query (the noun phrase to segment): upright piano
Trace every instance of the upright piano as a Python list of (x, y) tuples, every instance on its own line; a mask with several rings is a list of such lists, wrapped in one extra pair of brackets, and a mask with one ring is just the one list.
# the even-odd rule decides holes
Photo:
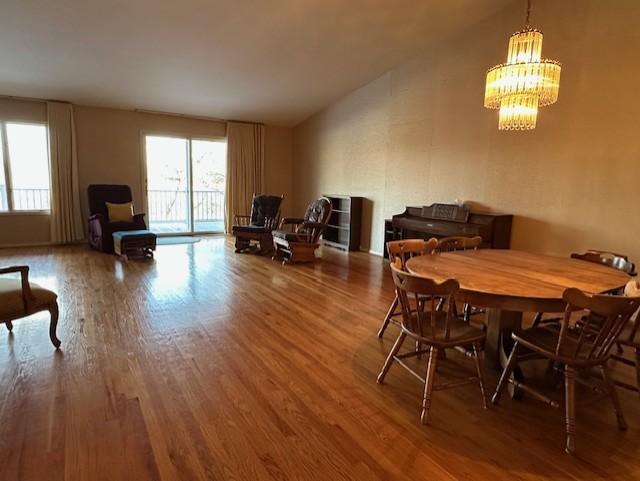
[[(403, 213), (395, 215), (390, 219), (385, 220), (385, 243), (391, 240), (398, 240), (412, 238), (422, 238), (427, 239), (433, 237), (439, 238), (450, 236), (480, 236), (483, 240), (481, 247), (490, 248), (501, 248), (505, 249), (510, 247), (512, 215), (502, 214), (473, 213), (467, 207), (454, 204), (433, 204), (429, 206), (417, 207), (407, 207)], [(389, 257), (385, 245), (384, 256)]]

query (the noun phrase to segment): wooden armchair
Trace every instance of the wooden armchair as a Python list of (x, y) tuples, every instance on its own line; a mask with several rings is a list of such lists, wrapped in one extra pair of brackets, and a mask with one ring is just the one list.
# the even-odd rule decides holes
[(61, 343), (55, 334), (58, 320), (58, 313), (57, 294), (36, 284), (30, 284), (28, 277), (29, 266), (13, 266), (0, 269), (0, 274), (20, 273), (21, 279), (7, 278), (0, 278), (0, 322), (5, 324), (10, 332), (13, 328), (12, 321), (28, 316), (41, 311), (49, 311), (51, 316), (49, 332), (50, 340), (57, 349)]
[(283, 218), (278, 229), (271, 232), (275, 249), (273, 259), (282, 259), (283, 263), (310, 262), (315, 261), (315, 251), (319, 245), (320, 238), (327, 225), (332, 209), (330, 200), (324, 196), (309, 204), (303, 218)]
[[(590, 249), (584, 253), (573, 253), (569, 256), (573, 259), (604, 265), (621, 271), (631, 276), (637, 276), (634, 263), (630, 262), (626, 255), (600, 250)], [(559, 317), (543, 318), (544, 312), (537, 312), (533, 321), (533, 327), (543, 324), (557, 324), (563, 319)], [(622, 294), (622, 289), (616, 289), (607, 293), (611, 294)]]
[(471, 250), (478, 249), (482, 243), (482, 237), (478, 236), (471, 237), (457, 236), (442, 237), (438, 241), (437, 252), (447, 252)]
[(254, 194), (252, 201), (251, 215), (235, 215), (234, 225), (232, 227), (232, 232), (235, 237), (235, 252), (246, 252), (252, 250), (252, 241), (257, 242), (259, 247), (258, 252), (262, 253), (273, 250), (272, 236), (272, 232), (278, 225), (280, 218), (280, 210), (283, 196), (261, 195)]
[[(467, 237), (463, 236), (451, 236), (438, 239), (438, 244), (435, 250), (437, 253), (472, 250), (477, 250), (482, 245), (482, 237), (480, 236)], [(468, 304), (463, 304), (463, 319), (467, 322), (471, 321), (471, 316), (484, 313), (482, 309), (477, 309)], [(458, 313), (456, 305), (454, 301), (453, 307), (456, 315)]]
[[(425, 383), (422, 407), (421, 422), (426, 425), (429, 421), (429, 413), (433, 391), (457, 387), (470, 383), (479, 383), (483, 407), (487, 408), (485, 389), (483, 360), (484, 354), (485, 332), (470, 325), (454, 315), (451, 307), (460, 284), (454, 279), (448, 279), (441, 283), (437, 283), (431, 279), (415, 276), (403, 271), (400, 260), (396, 260), (391, 266), (392, 273), (402, 311), (401, 331), (390, 352), (377, 379), (378, 383), (383, 383), (390, 367), (396, 362)], [(434, 386), (434, 380), (436, 376), (436, 367), (445, 349), (461, 349), (469, 353), (475, 362), (476, 375)], [(414, 371), (409, 363), (403, 361), (409, 357), (420, 356), (422, 352), (430, 354), (425, 377)], [(400, 349), (408, 336), (419, 344), (428, 346), (427, 350), (417, 350), (399, 354)], [(418, 306), (422, 297), (430, 298), (430, 309), (423, 309)], [(440, 311), (435, 300), (439, 298), (444, 298), (448, 308)]]
[(582, 254), (578, 253), (572, 253), (570, 257), (576, 259), (601, 264), (624, 272), (631, 276), (637, 276), (634, 263), (630, 262), (626, 255), (605, 251), (591, 249)]
[[(389, 241), (386, 246), (389, 256), (389, 261), (392, 264), (399, 260), (402, 269), (404, 270), (406, 261), (415, 256), (432, 254), (438, 246), (438, 239), (432, 238), (428, 240), (418, 239), (412, 239)], [(397, 292), (379, 330), (377, 336), (382, 338), (389, 323), (400, 324), (396, 317), (400, 317), (402, 313), (398, 310), (399, 304), (399, 300)]]
[[(556, 408), (559, 404), (534, 390), (511, 378), (511, 373), (519, 362), (532, 359), (546, 359), (564, 366), (565, 400), (566, 452), (572, 454), (575, 450), (575, 434), (576, 430), (575, 407), (575, 386), (577, 369), (600, 368), (605, 390), (610, 395), (617, 418), (619, 429), (626, 430), (626, 424), (616, 392), (614, 383), (610, 377), (607, 366), (614, 343), (640, 305), (640, 298), (631, 298), (622, 296), (600, 295), (590, 296), (575, 288), (571, 288), (564, 291), (563, 298), (567, 305), (560, 329), (543, 325), (512, 334), (515, 343), (499, 382), (492, 400), (494, 404), (498, 403), (502, 392), (508, 383), (512, 383)], [(581, 325), (572, 328), (570, 320), (573, 311), (587, 310), (590, 314), (585, 316)]]
[[(640, 319), (636, 318), (632, 325), (630, 330), (620, 335), (617, 342), (618, 352), (611, 356), (614, 360), (635, 369), (636, 384), (634, 385), (621, 381), (616, 380), (615, 384), (621, 387), (635, 392), (640, 393), (640, 340), (638, 337), (638, 332), (640, 325)], [(636, 298), (640, 297), (640, 281), (633, 279), (626, 284), (624, 291), (625, 296)], [(633, 352), (633, 359), (624, 356), (626, 347)]]

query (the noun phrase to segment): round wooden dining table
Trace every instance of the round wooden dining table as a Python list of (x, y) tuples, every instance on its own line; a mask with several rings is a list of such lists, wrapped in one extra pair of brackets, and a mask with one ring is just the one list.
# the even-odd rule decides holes
[(511, 342), (511, 331), (521, 328), (523, 312), (562, 312), (566, 308), (562, 296), (565, 289), (574, 287), (590, 293), (602, 293), (623, 287), (630, 279), (627, 274), (607, 266), (575, 259), (536, 254), (514, 250), (490, 249), (478, 249), (417, 256), (407, 261), (406, 268), (412, 274), (433, 279), (439, 283), (447, 279), (457, 279), (461, 289), (456, 297), (457, 301), (486, 309), (487, 341), (487, 353), (496, 359), (501, 366), (505, 361)]

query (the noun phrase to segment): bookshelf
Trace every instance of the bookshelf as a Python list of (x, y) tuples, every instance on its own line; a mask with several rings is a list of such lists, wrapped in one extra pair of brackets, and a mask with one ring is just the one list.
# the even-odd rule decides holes
[(324, 195), (331, 201), (332, 207), (332, 212), (329, 221), (328, 226), (323, 234), (323, 243), (327, 245), (347, 251), (360, 250), (362, 207), (363, 197), (357, 197), (338, 195)]

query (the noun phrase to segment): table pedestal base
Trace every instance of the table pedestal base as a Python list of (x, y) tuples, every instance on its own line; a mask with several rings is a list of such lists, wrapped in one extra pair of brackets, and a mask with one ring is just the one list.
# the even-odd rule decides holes
[[(522, 321), (522, 313), (520, 312), (491, 308), (486, 310), (486, 317), (487, 335), (485, 351), (489, 359), (494, 365), (497, 371), (501, 374), (504, 367), (511, 352), (514, 342), (511, 336), (512, 332), (521, 329)], [(508, 386), (510, 396), (514, 399), (521, 397), (521, 393), (511, 382)], [(523, 381), (524, 377), (520, 369), (517, 365), (512, 375), (516, 381)]]

